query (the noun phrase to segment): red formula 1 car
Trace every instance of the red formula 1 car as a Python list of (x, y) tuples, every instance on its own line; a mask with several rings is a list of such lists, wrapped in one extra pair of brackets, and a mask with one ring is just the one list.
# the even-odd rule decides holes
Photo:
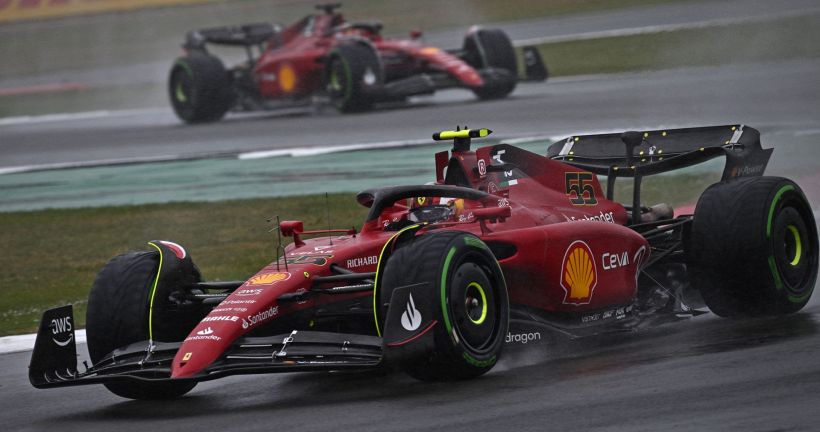
[[(335, 10), (340, 4), (316, 6), (321, 12), (304, 18), (285, 29), (269, 24), (253, 24), (197, 30), (189, 33), (183, 46), (186, 55), (177, 59), (170, 72), (169, 92), (172, 105), (179, 118), (188, 123), (219, 120), (229, 109), (246, 110), (268, 109), (311, 100), (313, 96), (322, 95), (343, 112), (367, 110), (376, 102), (400, 101), (415, 95), (430, 94), (439, 89), (457, 87), (470, 89), (481, 99), (503, 98), (512, 92), (519, 80), (516, 53), (508, 37), (501, 30), (473, 28), (466, 34), (462, 49), (447, 51), (424, 44), (416, 32), (407, 40), (386, 39), (380, 35), (381, 23), (349, 23)], [(206, 44), (245, 47), (248, 59), (227, 71), (221, 60), (207, 51)], [(525, 79), (542, 81), (547, 78), (547, 71), (537, 49), (525, 46), (523, 53)]]
[[(293, 239), (277, 259), (245, 281), (205, 283), (185, 248), (169, 241), (151, 241), (151, 251), (126, 253), (111, 260), (96, 277), (88, 300), (87, 339), (92, 365), (78, 371), (71, 306), (49, 310), (44, 314), (30, 365), (30, 382), (39, 388), (101, 383), (126, 398), (165, 398), (183, 395), (199, 382), (228, 375), (313, 370), (367, 369), (390, 365), (425, 381), (476, 377), (493, 368), (506, 346), (534, 341), (550, 330), (575, 336), (633, 329), (648, 320), (697, 314), (704, 304), (717, 315), (730, 317), (785, 314), (802, 309), (813, 292), (818, 270), (818, 237), (813, 213), (800, 188), (789, 179), (762, 176), (772, 150), (761, 148), (757, 130), (739, 125), (572, 137), (551, 145), (544, 157), (503, 143), (471, 150), (471, 139), (489, 134), (487, 129), (440, 132), (433, 139), (453, 141), (453, 149), (436, 154), (436, 183), (431, 185), (387, 187), (358, 193), (357, 201), (370, 209), (361, 230), (305, 230), (301, 221), (279, 222), (279, 235)], [(701, 194), (693, 215), (674, 216), (668, 205), (642, 206), (640, 188), (643, 177), (699, 163), (718, 156), (727, 158), (722, 180)], [(624, 176), (635, 185), (631, 206), (613, 201), (614, 183)], [(606, 194), (597, 177), (606, 175)]]

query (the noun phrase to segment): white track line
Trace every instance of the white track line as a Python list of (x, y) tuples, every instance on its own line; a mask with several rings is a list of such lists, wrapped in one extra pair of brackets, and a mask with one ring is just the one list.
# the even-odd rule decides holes
[(360, 150), (366, 150), (396, 148), (420, 145), (430, 145), (433, 141), (425, 139), (426, 140), (410, 140), (390, 141), (371, 143), (357, 143), (335, 146), (308, 147), (246, 152), (238, 154), (237, 158), (241, 160), (247, 160), (286, 156), (296, 157), (311, 156)]
[[(21, 335), (0, 337), (0, 354), (17, 352), (30, 351), (33, 349), (36, 338), (36, 334), (27, 334), (25, 335)], [(85, 329), (75, 331), (75, 340), (77, 344), (86, 343), (86, 333)]]
[[(302, 157), (363, 150), (374, 150), (406, 147), (435, 144), (432, 140), (421, 139), (417, 140), (407, 140), (344, 144), (336, 146), (306, 147), (301, 147), (233, 153), (228, 152), (208, 153), (187, 156), (175, 155), (166, 155), (138, 158), (109, 159), (103, 160), (5, 167), (0, 167), (0, 175), (50, 170), (80, 168), (89, 168), (105, 166), (126, 165), (189, 160), (197, 160), (221, 157), (226, 158), (235, 158), (241, 160), (249, 160), (279, 157)], [(606, 129), (580, 132), (576, 131), (560, 134), (516, 134), (497, 138), (500, 142), (508, 144), (518, 144), (536, 141), (554, 141), (565, 138), (570, 135), (587, 135), (622, 132), (627, 129)], [(630, 130), (670, 129), (687, 127), (692, 125), (654, 125), (641, 127), (631, 126)]]
[(22, 116), (16, 116), (0, 118), (0, 126), (11, 126), (36, 123), (42, 123), (99, 119), (102, 118), (122, 116), (129, 116), (141, 114), (151, 114), (169, 111), (165, 108), (142, 108), (140, 109), (114, 110), (101, 110), (70, 113), (61, 113), (40, 115)]
[(162, 156), (96, 160), (92, 161), (68, 162), (46, 164), (5, 167), (0, 167), (0, 175), (38, 171), (79, 168), (90, 168), (104, 166), (127, 165), (148, 163), (169, 162), (200, 159), (214, 157), (224, 156), (224, 153), (218, 153), (193, 156), (169, 155)]

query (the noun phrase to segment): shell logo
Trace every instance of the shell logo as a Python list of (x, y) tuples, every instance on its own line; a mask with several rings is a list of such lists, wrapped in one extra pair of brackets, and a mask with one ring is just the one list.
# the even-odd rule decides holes
[(283, 92), (288, 93), (294, 90), (296, 86), (297, 77), (296, 73), (291, 65), (285, 62), (279, 69), (279, 85)]
[(583, 241), (575, 241), (568, 248), (563, 259), (562, 270), (563, 268), (560, 284), (566, 293), (563, 303), (568, 304), (582, 305), (590, 303), (594, 289), (597, 283), (597, 270), (594, 262), (592, 258), (592, 252), (589, 246)]
[(277, 283), (277, 282), (289, 279), (291, 273), (281, 272), (275, 272), (273, 273), (266, 273), (257, 275), (248, 280), (248, 285), (269, 285)]

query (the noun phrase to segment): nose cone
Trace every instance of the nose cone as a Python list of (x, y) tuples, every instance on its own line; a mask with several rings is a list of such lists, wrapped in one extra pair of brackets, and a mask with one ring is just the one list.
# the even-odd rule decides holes
[(181, 378), (193, 376), (201, 372), (219, 358), (231, 344), (243, 331), (242, 319), (237, 316), (224, 316), (216, 315), (204, 319), (191, 333), (184, 341), (177, 352), (171, 366), (172, 378)]
[(176, 354), (171, 365), (171, 378), (188, 378), (200, 374), (220, 358), (237, 338), (278, 317), (280, 313), (277, 298), (285, 292), (293, 292), (300, 287), (306, 288), (311, 281), (307, 278), (292, 278), (290, 272), (279, 272), (271, 265), (261, 271), (232, 293), (217, 307), (204, 317), (183, 342)]
[(221, 352), (208, 349), (203, 343), (185, 342), (180, 348), (172, 362), (171, 371), (171, 378), (182, 378), (191, 377), (199, 373), (216, 360), (219, 356)]

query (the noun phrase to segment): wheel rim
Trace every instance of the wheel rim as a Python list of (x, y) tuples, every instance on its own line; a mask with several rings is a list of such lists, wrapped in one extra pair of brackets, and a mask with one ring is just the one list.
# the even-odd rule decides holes
[(193, 115), (192, 100), (195, 96), (192, 90), (188, 71), (181, 67), (178, 67), (173, 74), (170, 87), (170, 93), (172, 105), (179, 116), (184, 119), (190, 119)]
[(482, 286), (476, 282), (471, 282), (467, 287), (465, 299), (465, 305), (468, 318), (473, 324), (478, 325), (482, 324), (486, 319), (488, 307), (486, 301), (486, 295)]
[(809, 241), (808, 228), (801, 214), (794, 206), (784, 206), (779, 210), (774, 218), (772, 237), (773, 252), (769, 259), (776, 286), (786, 289), (789, 294), (800, 298), (813, 289), (813, 268), (816, 264), (817, 256), (816, 246)]
[(342, 59), (337, 57), (331, 62), (330, 71), (327, 88), (332, 102), (337, 106), (341, 106), (345, 104), (349, 98), (350, 89), (348, 64)]
[(338, 75), (338, 71), (334, 69), (331, 73), (329, 83), (329, 89), (334, 92), (339, 92), (341, 89), (341, 84)]
[(187, 101), (187, 97), (183, 88), (183, 85), (181, 80), (177, 82), (176, 86), (175, 95), (176, 99), (181, 103), (186, 103)]
[(798, 265), (802, 256), (802, 240), (798, 229), (793, 225), (788, 225), (787, 228), (791, 236), (786, 235), (785, 239), (787, 256), (793, 256), (793, 259), (788, 263), (793, 267)]
[(495, 284), (483, 267), (470, 260), (468, 256), (457, 265), (450, 281), (450, 291), (448, 309), (453, 321), (453, 327), (463, 345), (473, 352), (480, 353), (491, 349), (495, 341), (498, 330), (498, 310), (496, 299)]

